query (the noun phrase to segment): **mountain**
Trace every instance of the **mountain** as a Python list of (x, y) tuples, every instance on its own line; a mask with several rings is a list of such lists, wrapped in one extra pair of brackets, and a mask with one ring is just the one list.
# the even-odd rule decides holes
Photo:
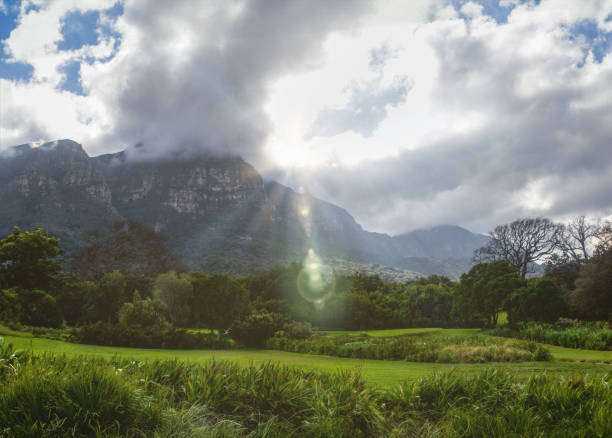
[(0, 234), (7, 235), (15, 224), (25, 229), (42, 227), (61, 238), (69, 256), (80, 245), (79, 236), (83, 230), (104, 227), (121, 218), (139, 220), (167, 235), (170, 248), (187, 258), (193, 268), (211, 272), (227, 272), (238, 274), (260, 271), (279, 263), (303, 260), (311, 250), (340, 272), (356, 269), (366, 272), (378, 272), (386, 278), (404, 280), (421, 275), (438, 274), (456, 278), (469, 268), (472, 251), (486, 243), (487, 238), (456, 226), (444, 226), (393, 236), (365, 231), (345, 209), (274, 182), (265, 182), (253, 167), (238, 157), (215, 157), (206, 155), (178, 154), (160, 159), (150, 159), (143, 148), (135, 147), (118, 153), (89, 157), (78, 143), (68, 140), (59, 140), (35, 147), (22, 144), (0, 154)]
[(120, 218), (112, 203), (112, 195), (103, 174), (94, 167), (92, 162), (81, 146), (71, 140), (59, 140), (35, 148), (28, 145), (20, 145), (0, 155), (0, 232), (4, 236), (11, 232), (14, 225), (18, 225), (27, 229), (41, 227), (51, 230), (53, 234), (61, 236), (68, 248), (77, 246), (79, 231), (84, 227), (98, 228), (106, 226)]

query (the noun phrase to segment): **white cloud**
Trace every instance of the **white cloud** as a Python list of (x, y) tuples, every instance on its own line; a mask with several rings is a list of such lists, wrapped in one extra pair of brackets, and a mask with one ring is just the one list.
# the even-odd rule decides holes
[(483, 5), (472, 2), (469, 2), (464, 4), (461, 8), (461, 12), (466, 16), (472, 18), (476, 18), (482, 16), (484, 7), (483, 6)]
[[(269, 109), (276, 126), (290, 125), (293, 135), (291, 143), (276, 137), (276, 145), (293, 145), (300, 150), (309, 150), (310, 166), (304, 166), (302, 155), (285, 152), (285, 157), (293, 157), (299, 170), (286, 179), (310, 187), (312, 192), (348, 208), (367, 229), (392, 232), (444, 223), (457, 223), (482, 231), (522, 215), (545, 214), (556, 216), (585, 213), (610, 214), (612, 197), (607, 189), (612, 171), (612, 150), (607, 146), (612, 117), (608, 85), (612, 76), (612, 57), (606, 56), (601, 63), (583, 55), (589, 41), (569, 37), (572, 25), (591, 18), (601, 24), (612, 11), (612, 4), (588, 1), (576, 3), (543, 1), (540, 6), (525, 4), (516, 6), (505, 25), (483, 16), (466, 23), (447, 10), (436, 21), (411, 28), (387, 28), (383, 37), (367, 27), (328, 56), (327, 73), (310, 72), (311, 81), (300, 78), (299, 94), (291, 94), (292, 84), (285, 83), (281, 92), (272, 95), (272, 101), (282, 94), (287, 105)], [(345, 82), (339, 81), (329, 94), (335, 95), (350, 83), (368, 75), (364, 70), (369, 49), (383, 43), (398, 50), (399, 56), (384, 67), (385, 78), (405, 74), (415, 83), (404, 104), (394, 108), (372, 137), (366, 140), (352, 134), (300, 143), (300, 126), (309, 126), (309, 121), (296, 122), (290, 104), (308, 105), (311, 116), (324, 106), (310, 97), (324, 77), (347, 77)], [(463, 14), (477, 18), (482, 8), (464, 5)], [(343, 52), (359, 51), (345, 67)]]

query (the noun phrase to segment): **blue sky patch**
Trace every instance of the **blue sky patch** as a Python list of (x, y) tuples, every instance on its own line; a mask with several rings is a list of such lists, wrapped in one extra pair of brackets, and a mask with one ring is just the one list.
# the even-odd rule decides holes
[(16, 28), (18, 18), (21, 1), (8, 1), (4, 0), (4, 4), (6, 7), (6, 12), (0, 10), (0, 41), (8, 38), (12, 30)]
[(61, 66), (58, 70), (65, 75), (64, 80), (59, 84), (59, 88), (66, 91), (82, 96), (86, 95), (83, 89), (81, 81), (80, 70), (81, 63), (78, 61), (69, 61)]
[(124, 14), (124, 8), (122, 3), (121, 2), (117, 2), (110, 8), (103, 11), (103, 14), (110, 19), (114, 21), (120, 16)]
[[(612, 33), (608, 33), (601, 31), (594, 20), (584, 20), (569, 28), (570, 36), (570, 40), (575, 40), (583, 38), (588, 44), (584, 51), (585, 58), (592, 51), (595, 61), (601, 62), (605, 56), (609, 53), (612, 48)], [(578, 66), (582, 67), (583, 63)]]
[(33, 68), (30, 64), (15, 62), (7, 62), (6, 57), (0, 57), (0, 78), (16, 81), (22, 80), (27, 82), (31, 77), (33, 73)]
[[(455, 9), (459, 12), (461, 17), (465, 19), (466, 17), (460, 13), (460, 10), (463, 5), (471, 1), (483, 6), (483, 14), (490, 16), (498, 23), (507, 23), (508, 18), (514, 8), (514, 5), (504, 6), (500, 6), (500, 0), (482, 0), (478, 1), (470, 0), (450, 0), (450, 2)], [(521, 0), (521, 3), (532, 3), (539, 6), (540, 0)]]
[(58, 49), (64, 51), (77, 50), (86, 45), (94, 45), (98, 44), (99, 35), (98, 32), (100, 16), (100, 11), (89, 11), (85, 12), (75, 11), (66, 14), (62, 20), (61, 32), (64, 37), (64, 39), (58, 43)]

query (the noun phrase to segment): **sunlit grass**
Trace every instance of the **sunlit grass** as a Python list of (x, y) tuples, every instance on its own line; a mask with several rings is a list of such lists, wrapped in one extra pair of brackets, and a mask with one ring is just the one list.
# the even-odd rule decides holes
[[(12, 343), (16, 348), (32, 350), (37, 353), (48, 352), (73, 356), (123, 357), (138, 360), (165, 359), (177, 358), (184, 361), (202, 363), (213, 358), (219, 360), (228, 360), (242, 366), (253, 364), (257, 365), (269, 362), (276, 362), (297, 367), (301, 369), (323, 372), (350, 371), (360, 369), (365, 380), (377, 386), (388, 387), (407, 380), (412, 381), (419, 378), (429, 376), (435, 373), (454, 370), (458, 373), (471, 375), (487, 369), (499, 369), (506, 370), (522, 378), (545, 373), (555, 375), (564, 376), (585, 373), (595, 376), (601, 376), (612, 372), (612, 365), (606, 364), (567, 362), (543, 362), (464, 364), (415, 363), (400, 361), (362, 360), (268, 350), (179, 350), (145, 349), (84, 345), (46, 339), (6, 336), (6, 341)], [(601, 360), (592, 353), (602, 354), (607, 352), (585, 352), (580, 360)], [(566, 355), (565, 349), (560, 349), (559, 354)]]

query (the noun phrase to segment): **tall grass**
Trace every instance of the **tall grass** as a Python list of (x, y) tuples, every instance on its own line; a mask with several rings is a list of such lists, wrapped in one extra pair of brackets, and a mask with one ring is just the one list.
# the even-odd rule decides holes
[(608, 414), (612, 408), (612, 396), (607, 377), (597, 380), (578, 375), (564, 380), (540, 376), (521, 381), (508, 372), (488, 371), (469, 377), (452, 372), (433, 376), (382, 391), (365, 383), (358, 372), (335, 374), (319, 374), (274, 364), (240, 367), (228, 362), (211, 361), (204, 364), (192, 364), (175, 360), (143, 362), (115, 358), (111, 360), (87, 357), (77, 358), (55, 355), (29, 355), (20, 357), (16, 372), (6, 373), (0, 378), (0, 437), (108, 436), (113, 437), (223, 437), (238, 436), (261, 437), (438, 437), (457, 436), (480, 437), (533, 436), (612, 436), (612, 421)]
[(541, 342), (564, 347), (608, 351), (612, 350), (612, 330), (606, 323), (594, 324), (577, 323), (573, 326), (563, 326), (548, 324), (530, 322), (522, 325), (515, 329), (508, 327), (500, 327), (489, 332), (493, 335), (518, 338), (531, 341)]
[(534, 343), (511, 341), (505, 341), (482, 335), (454, 336), (441, 336), (434, 334), (423, 334), (386, 337), (373, 337), (366, 335), (353, 336), (345, 335), (327, 336), (315, 335), (305, 339), (292, 339), (282, 336), (276, 336), (268, 340), (266, 348), (300, 353), (321, 354), (342, 357), (385, 360), (403, 360), (415, 362), (468, 363), (503, 362), (532, 361), (551, 360), (551, 355), (547, 349)]

